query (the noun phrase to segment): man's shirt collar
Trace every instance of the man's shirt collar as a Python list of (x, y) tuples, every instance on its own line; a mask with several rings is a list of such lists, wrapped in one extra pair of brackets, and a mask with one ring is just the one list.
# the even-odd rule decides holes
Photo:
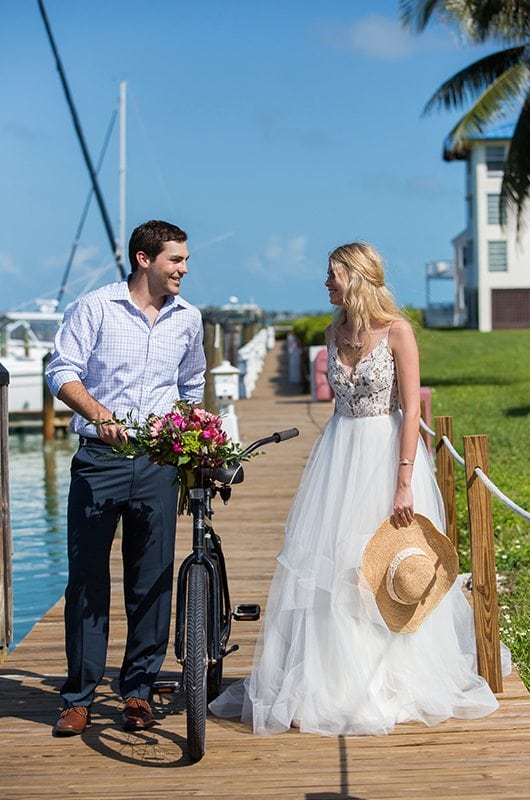
[[(109, 286), (109, 296), (112, 301), (126, 301), (130, 303), (136, 308), (137, 307), (132, 300), (129, 289), (128, 280), (126, 279), (114, 283)], [(191, 304), (179, 295), (173, 296), (169, 295), (166, 299), (166, 302), (160, 311), (165, 313), (174, 308), (189, 308)]]

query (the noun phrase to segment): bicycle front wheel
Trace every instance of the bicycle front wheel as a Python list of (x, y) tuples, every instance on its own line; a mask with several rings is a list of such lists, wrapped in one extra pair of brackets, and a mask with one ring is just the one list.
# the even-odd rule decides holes
[(186, 632), (186, 645), (184, 669), (184, 679), (186, 695), (187, 719), (187, 737), (189, 756), (197, 762), (203, 757), (205, 750), (205, 737), (207, 706), (207, 678), (208, 664), (207, 641), (208, 585), (208, 577), (205, 567), (199, 564), (193, 564), (190, 568), (188, 578)]

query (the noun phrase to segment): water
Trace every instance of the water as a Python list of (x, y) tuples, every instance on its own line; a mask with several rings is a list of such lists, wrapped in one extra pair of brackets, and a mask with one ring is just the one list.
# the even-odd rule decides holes
[(17, 645), (43, 615), (63, 594), (67, 578), (66, 537), (66, 501), (69, 483), (71, 457), (77, 445), (77, 438), (72, 436), (43, 447), (41, 434), (21, 434), (9, 438), (10, 505), (13, 540), (13, 565), (14, 639), (12, 647)]

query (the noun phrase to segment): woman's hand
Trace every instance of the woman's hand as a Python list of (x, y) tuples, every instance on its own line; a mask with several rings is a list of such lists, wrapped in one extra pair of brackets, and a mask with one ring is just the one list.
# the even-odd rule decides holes
[(410, 525), (414, 518), (413, 499), (413, 495), (410, 486), (398, 486), (395, 493), (393, 504), (393, 515), (394, 521), (397, 527)]

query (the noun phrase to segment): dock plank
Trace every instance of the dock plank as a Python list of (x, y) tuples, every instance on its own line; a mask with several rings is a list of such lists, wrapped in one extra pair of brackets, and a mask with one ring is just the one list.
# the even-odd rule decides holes
[[(255, 737), (241, 722), (208, 718), (206, 755), (199, 764), (191, 764), (186, 753), (184, 701), (181, 695), (160, 696), (155, 703), (158, 726), (139, 735), (121, 731), (117, 680), (125, 638), (125, 620), (120, 584), (121, 566), (118, 548), (112, 554), (113, 597), (108, 667), (93, 707), (92, 724), (82, 738), (54, 739), (50, 731), (60, 707), (58, 690), (64, 678), (62, 601), (54, 606), (10, 655), (0, 670), (0, 796), (5, 800), (43, 800), (56, 797), (67, 798), (130, 800), (131, 796), (153, 800), (204, 798), (211, 800), (264, 800), (276, 797), (291, 800), (454, 800), (456, 795), (471, 800), (521, 800), (530, 796), (530, 697), (516, 672), (506, 678), (498, 712), (482, 720), (450, 720), (433, 728), (410, 723), (397, 726), (394, 733), (381, 737), (321, 737), (292, 730), (278, 737)], [(233, 602), (258, 602), (264, 605), (282, 539), (284, 521), (307, 456), (332, 407), (329, 403), (313, 404), (293, 390), (286, 381), (283, 348), (279, 345), (269, 353), (253, 399), (237, 403), (241, 439), (247, 442), (281, 428), (300, 427), (301, 437), (267, 449), (267, 457), (258, 457), (245, 466), (247, 482), (234, 488), (233, 502), (216, 507), (216, 527), (224, 538)], [(233, 638), (241, 649), (226, 659), (225, 681), (239, 679), (250, 671), (259, 623), (234, 623)], [(178, 523), (177, 562), (189, 551), (190, 523), (186, 518)], [(177, 680), (181, 673), (171, 652), (164, 663), (163, 675)]]

